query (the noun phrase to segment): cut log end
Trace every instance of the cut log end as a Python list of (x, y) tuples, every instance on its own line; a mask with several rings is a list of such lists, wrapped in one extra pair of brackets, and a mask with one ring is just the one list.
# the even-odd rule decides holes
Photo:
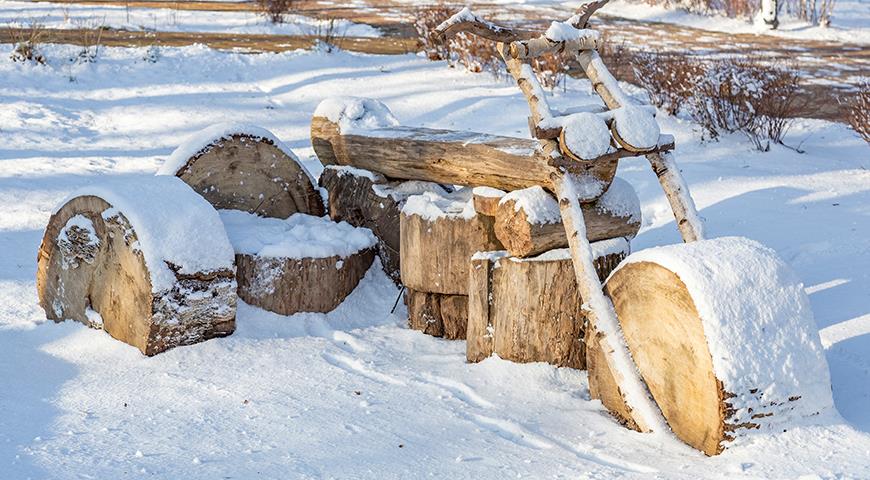
[(408, 307), (409, 318), (408, 323), (409, 327), (435, 337), (442, 337), (446, 339), (466, 339), (466, 334), (468, 311), (468, 297), (464, 295), (446, 295), (416, 291), (408, 289), (405, 295), (405, 302)]

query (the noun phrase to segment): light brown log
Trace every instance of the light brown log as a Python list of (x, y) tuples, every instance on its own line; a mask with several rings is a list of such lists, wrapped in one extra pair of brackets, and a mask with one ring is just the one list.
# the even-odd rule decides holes
[[(385, 271), (395, 283), (400, 284), (399, 252), (400, 246), (400, 212), (406, 198), (400, 182), (389, 181), (379, 174), (349, 171), (345, 167), (327, 166), (320, 175), (319, 184), (328, 191), (328, 215), (335, 221), (345, 221), (355, 226), (369, 228), (378, 240), (378, 255)], [(435, 184), (430, 184), (431, 190), (446, 193), (443, 188)]]
[[(354, 130), (350, 133), (341, 134), (339, 125), (324, 117), (317, 116), (312, 119), (311, 132), (312, 145), (320, 161), (325, 164), (346, 165), (381, 173), (389, 178), (427, 181), (445, 184), (488, 186), (508, 191), (538, 185), (552, 190), (551, 174), (559, 172), (552, 164), (552, 159), (536, 140), (501, 137), (471, 132), (461, 132), (408, 127), (392, 127), (367, 130)], [(579, 173), (586, 173), (595, 177), (606, 187), (611, 182), (616, 170), (617, 162), (613, 159), (605, 162), (576, 162), (568, 167)]]
[(409, 318), (408, 323), (410, 328), (421, 331), (429, 335), (449, 339), (466, 339), (466, 334), (468, 311), (468, 297), (464, 295), (445, 295), (411, 290), (407, 288), (405, 296), (405, 301), (408, 308)]
[[(152, 293), (151, 276), (141, 251), (137, 249), (138, 236), (122, 211), (104, 218), (104, 213), (115, 207), (97, 196), (78, 196), (69, 201), (54, 214), (49, 221), (38, 253), (37, 286), (39, 301), (49, 319), (57, 321), (72, 319), (96, 328), (102, 328), (112, 337), (136, 347), (144, 354), (150, 356), (180, 345), (187, 345), (230, 334), (235, 330), (236, 286), (232, 269), (186, 275), (175, 272), (176, 282), (169, 290)], [(77, 215), (85, 217), (94, 226), (94, 234), (76, 227), (65, 228), (67, 240), (58, 241), (70, 218)], [(103, 323), (95, 322), (88, 315), (89, 311), (98, 313)], [(200, 235), (224, 235), (224, 232), (196, 232)]]
[(281, 315), (290, 315), (300, 312), (312, 312), (327, 313), (337, 308), (356, 287), (371, 265), (375, 255), (375, 248), (371, 247), (357, 252), (344, 258), (336, 256), (320, 258), (305, 258), (299, 259), (268, 257), (236, 253), (238, 296), (247, 303)]
[[(479, 193), (479, 189), (475, 189), (473, 196), (473, 202), (475, 211), (479, 214), (494, 217), (496, 214), (499, 202), (505, 193), (500, 191), (486, 192), (488, 194)], [(501, 193), (499, 194), (493, 194), (495, 193)]]
[(237, 134), (228, 139), (221, 139), (201, 150), (193, 156), (176, 172), (177, 176), (190, 185), (216, 208), (240, 210), (268, 217), (286, 218), (295, 213), (304, 213), (321, 217), (325, 212), (323, 201), (312, 180), (297, 161), (290, 157), (268, 139), (256, 138), (243, 134)]
[(476, 252), (502, 249), (502, 245), (495, 236), (493, 228), (494, 218), (482, 215), (476, 215), (471, 218), (464, 218), (460, 216), (443, 216), (433, 220), (426, 219), (416, 214), (408, 214), (403, 212), (400, 217), (400, 256), (401, 278), (404, 285), (413, 290), (443, 294), (468, 295), (468, 266), (471, 256)]
[[(568, 240), (561, 220), (556, 220), (552, 223), (530, 223), (528, 214), (522, 207), (518, 208), (514, 199), (508, 199), (499, 205), (496, 212), (494, 229), (496, 236), (512, 256), (521, 257), (533, 256), (552, 249), (568, 247)], [(624, 217), (608, 210), (597, 202), (582, 205), (587, 237), (590, 242), (617, 237), (635, 237), (640, 227), (640, 218)]]
[[(583, 301), (577, 289), (571, 259), (566, 255), (543, 258), (522, 259), (501, 256), (497, 251), (487, 254), (478, 254), (472, 262), (469, 280), (469, 306), (467, 346), (467, 361), (478, 362), (494, 353), (503, 359), (519, 362), (546, 362), (554, 365), (583, 369), (586, 365), (585, 342), (586, 320), (581, 308)], [(599, 278), (605, 278), (625, 256), (625, 253), (611, 253), (595, 259), (595, 264)]]

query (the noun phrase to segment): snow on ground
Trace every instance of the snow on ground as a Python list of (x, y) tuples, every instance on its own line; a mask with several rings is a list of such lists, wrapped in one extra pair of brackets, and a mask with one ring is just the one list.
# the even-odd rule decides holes
[[(412, 55), (390, 57), (306, 52), (255, 55), (215, 52), (199, 46), (164, 50), (156, 64), (141, 61), (145, 49), (104, 48), (96, 65), (69, 64), (77, 47), (48, 46), (49, 67), (14, 64), (0, 51), (0, 351), (0, 478), (406, 478), (430, 475), (457, 478), (551, 477), (556, 478), (870, 478), (870, 223), (870, 149), (843, 126), (819, 121), (799, 121), (787, 138), (807, 151), (803, 156), (778, 145), (763, 155), (737, 134), (712, 144), (701, 144), (690, 123), (661, 115), (663, 132), (675, 133), (680, 161), (711, 236), (744, 235), (770, 246), (792, 265), (807, 288), (831, 369), (835, 404), (844, 418), (777, 434), (749, 436), (717, 458), (707, 458), (689, 448), (623, 429), (610, 419), (598, 401), (590, 401), (585, 373), (541, 364), (516, 365), (493, 357), (479, 364), (465, 364), (464, 343), (433, 339), (403, 326), (404, 307), (389, 314), (398, 292), (375, 267), (356, 290), (334, 313), (283, 317), (241, 304), (236, 334), (148, 358), (102, 333), (74, 323), (52, 324), (35, 303), (35, 254), (52, 207), (74, 189), (109, 178), (151, 175), (187, 135), (217, 121), (237, 121), (266, 127), (289, 145), (316, 176), (321, 169), (308, 142), (308, 123), (315, 106), (327, 95), (370, 95), (386, 103), (404, 124), (443, 128), (473, 128), (500, 135), (526, 136), (526, 103), (512, 84), (454, 70)], [(637, 188), (645, 218), (633, 250), (679, 241), (665, 197), (644, 159), (622, 161), (619, 174)], [(589, 84), (577, 81), (551, 102), (561, 109), (589, 92)]]
[[(325, 29), (329, 21), (297, 15), (288, 15), (283, 24), (272, 24), (264, 16), (248, 11), (200, 11), (165, 8), (142, 8), (119, 5), (88, 5), (17, 1), (2, 1), (0, 5), (0, 25), (27, 26), (35, 22), (50, 28), (69, 29), (107, 27), (130, 30), (151, 30), (175, 32), (213, 32), (220, 33), (300, 35), (317, 34), (319, 29)], [(380, 36), (380, 31), (372, 26), (339, 19), (334, 22), (335, 33), (342, 36), (375, 37)]]

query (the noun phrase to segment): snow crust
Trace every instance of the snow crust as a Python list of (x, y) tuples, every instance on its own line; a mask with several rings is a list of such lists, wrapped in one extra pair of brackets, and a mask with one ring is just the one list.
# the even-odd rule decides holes
[[(615, 237), (617, 238), (607, 239), (590, 243), (593, 260), (609, 255), (616, 254), (623, 254), (628, 255), (630, 252), (630, 241), (624, 237)], [(553, 249), (535, 256), (526, 258), (512, 258), (513, 261), (538, 261), (571, 260), (570, 248), (560, 248), (558, 249)]]
[(660, 128), (654, 116), (646, 109), (633, 105), (627, 104), (613, 111), (613, 116), (619, 136), (630, 145), (639, 149), (644, 149), (651, 148), (657, 145), (660, 133)]
[(627, 217), (633, 222), (641, 222), (641, 210), (640, 201), (636, 192), (630, 183), (620, 177), (615, 176), (610, 186), (599, 199), (597, 205), (598, 210), (622, 217)]
[(328, 165), (323, 168), (336, 171), (340, 178), (346, 175), (365, 178), (376, 184), (383, 183), (387, 181), (383, 175), (379, 173), (351, 166), (341, 165)]
[(436, 183), (424, 181), (410, 180), (412, 181), (395, 182), (388, 184), (378, 184), (372, 185), (372, 189), (375, 194), (382, 198), (390, 198), (397, 202), (403, 202), (409, 197), (415, 195), (421, 195), (427, 192), (437, 195), (447, 195), (450, 193), (444, 187)]
[(569, 19), (569, 22), (561, 22), (553, 21), (544, 34), (549, 40), (556, 42), (568, 42), (581, 39), (582, 38), (592, 38), (596, 40), (600, 39), (600, 33), (596, 31), (587, 29), (578, 29), (571, 24)]
[(142, 254), (151, 278), (152, 292), (157, 293), (171, 289), (176, 282), (176, 274), (169, 268), (168, 263), (177, 267), (180, 274), (190, 274), (234, 269), (234, 254), (218, 214), (210, 204), (180, 179), (172, 176), (143, 176), (115, 178), (105, 176), (95, 183), (75, 191), (55, 208), (54, 213), (74, 197), (90, 195), (100, 197), (113, 206), (102, 213), (104, 219), (121, 214), (129, 222), (135, 233), (138, 241), (136, 247)]
[(287, 219), (263, 218), (247, 212), (235, 210), (220, 210), (219, 214), (235, 253), (255, 255), (263, 257), (302, 259), (303, 258), (324, 258), (336, 256), (346, 258), (360, 251), (375, 245), (377, 240), (369, 229), (353, 226), (345, 222), (334, 222), (325, 217), (318, 217), (299, 213), (292, 215)]
[(346, 96), (328, 98), (320, 102), (315, 110), (314, 115), (324, 117), (337, 124), (342, 133), (347, 133), (356, 130), (364, 130), (398, 126), (399, 122), (385, 104), (377, 100), (366, 98)]
[(507, 194), (505, 191), (491, 187), (485, 186), (473, 187), (472, 192), (474, 196), (488, 198), (500, 198)]
[[(729, 401), (736, 410), (734, 423), (750, 422), (771, 425), (807, 418), (834, 409), (828, 367), (808, 298), (798, 277), (772, 250), (755, 241), (740, 237), (725, 237), (709, 240), (651, 248), (634, 253), (621, 263), (617, 270), (631, 263), (652, 262), (669, 269), (680, 277), (694, 300), (712, 356), (714, 374), (723, 384), (724, 391), (739, 394)], [(773, 416), (752, 419), (752, 412), (766, 412), (777, 410)], [(757, 388), (757, 394), (749, 393)]]
[(434, 221), (440, 218), (459, 218), (468, 220), (474, 218), (477, 214), (474, 208), (471, 188), (462, 188), (453, 192), (440, 194), (432, 191), (427, 191), (419, 195), (413, 195), (408, 197), (401, 211), (405, 215), (417, 215), (428, 221)]
[(190, 135), (177, 147), (157, 171), (157, 175), (175, 175), (187, 164), (188, 160), (224, 140), (229, 140), (234, 135), (241, 135), (250, 137), (257, 141), (265, 140), (273, 144), (297, 164), (312, 182), (312, 184), (316, 185), (312, 175), (293, 152), (271, 132), (263, 128), (248, 124), (233, 122), (225, 122), (212, 125)]
[(584, 160), (591, 160), (599, 157), (614, 150), (611, 144), (611, 135), (608, 126), (600, 116), (589, 112), (581, 112), (564, 117), (562, 122), (564, 139), (567, 147), (572, 153)]

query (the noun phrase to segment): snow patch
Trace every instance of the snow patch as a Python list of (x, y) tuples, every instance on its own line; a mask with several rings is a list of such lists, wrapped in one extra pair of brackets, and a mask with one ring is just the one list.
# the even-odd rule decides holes
[(581, 112), (564, 117), (562, 124), (565, 146), (575, 155), (585, 160), (591, 160), (613, 151), (610, 132), (605, 121), (598, 115), (588, 112)]
[(328, 98), (320, 102), (315, 111), (314, 116), (324, 117), (339, 125), (341, 132), (346, 133), (355, 129), (367, 130), (387, 127), (398, 126), (399, 122), (386, 105), (377, 100), (350, 96)]
[(491, 187), (484, 186), (473, 187), (472, 192), (474, 196), (486, 198), (502, 198), (506, 193), (505, 191)]
[(402, 209), (403, 215), (417, 215), (428, 221), (434, 221), (440, 218), (460, 218), (468, 220), (474, 218), (477, 214), (473, 206), (472, 189), (468, 188), (462, 188), (451, 193), (440, 194), (435, 192), (427, 191), (420, 195), (413, 195), (408, 197), (406, 202)]
[(220, 210), (219, 214), (235, 252), (266, 257), (295, 259), (337, 257), (346, 258), (360, 251), (375, 245), (377, 240), (369, 229), (352, 226), (346, 222), (334, 222), (327, 218), (298, 213), (286, 219), (264, 218), (247, 212), (235, 210)]
[(633, 187), (626, 180), (615, 176), (608, 190), (599, 198), (597, 205), (598, 210), (622, 217), (627, 217), (632, 222), (641, 223), (641, 212), (640, 201)]
[[(630, 251), (630, 241), (624, 237), (615, 237), (617, 238), (607, 239), (590, 243), (593, 259), (597, 259), (608, 255), (619, 254), (629, 255)], [(537, 256), (520, 259), (513, 259), (516, 261), (538, 261), (571, 260), (570, 249), (566, 248), (552, 249)]]
[(523, 189), (515, 190), (510, 192), (503, 196), (499, 202), (499, 206), (513, 200), (515, 212), (524, 211), (528, 222), (532, 224), (548, 224), (559, 223), (561, 220), (561, 215), (558, 203), (554, 197), (540, 186), (534, 186)]
[(636, 148), (644, 150), (655, 147), (658, 143), (660, 132), (660, 128), (654, 116), (648, 110), (638, 106), (627, 104), (613, 111), (613, 116), (616, 130), (623, 141)]

